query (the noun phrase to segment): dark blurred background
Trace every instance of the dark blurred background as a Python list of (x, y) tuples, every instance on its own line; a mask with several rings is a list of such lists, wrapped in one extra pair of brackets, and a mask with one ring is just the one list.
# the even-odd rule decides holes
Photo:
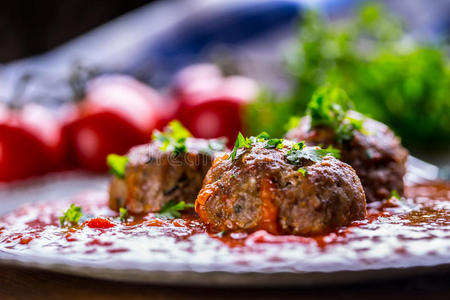
[[(16, 1), (1, 1), (0, 6), (0, 63), (5, 63), (17, 59), (45, 52), (94, 28), (118, 17), (125, 13), (149, 3), (158, 1), (152, 0), (130, 0), (126, 1), (116, 0), (99, 0), (95, 1), (81, 0), (73, 0), (59, 1), (55, 0), (35, 1), (18, 0)], [(428, 35), (430, 31), (439, 32), (440, 36), (449, 39), (450, 23), (448, 16), (450, 12), (450, 0), (382, 0), (382, 2), (399, 14), (403, 16), (416, 35)], [(322, 1), (318, 0), (317, 2), (357, 2), (359, 1)], [(337, 9), (337, 14), (343, 14), (342, 10)], [(306, 3), (315, 1), (301, 1)]]
[(0, 64), (13, 60), (41, 53), (51, 49), (92, 29), (129, 11), (151, 2), (151, 0), (106, 0), (100, 1), (78, 0), (72, 0), (60, 1), (56, 0), (36, 1), (19, 0), (15, 1), (1, 1), (0, 6)]

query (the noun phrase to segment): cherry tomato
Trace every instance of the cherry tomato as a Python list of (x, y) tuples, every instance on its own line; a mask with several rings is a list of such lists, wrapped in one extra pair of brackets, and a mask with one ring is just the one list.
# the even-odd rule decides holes
[(228, 137), (229, 146), (233, 143), (239, 131), (242, 131), (241, 112), (241, 103), (238, 99), (227, 97), (217, 97), (204, 98), (202, 101), (188, 102), (182, 102), (179, 109), (177, 117), (182, 123), (195, 137), (204, 138)]
[[(185, 74), (190, 74), (183, 69), (181, 78), (190, 78), (183, 81), (184, 85), (177, 84), (178, 89), (176, 93), (180, 100), (180, 104), (177, 114), (177, 118), (191, 131), (194, 136), (201, 138), (212, 138), (224, 136), (228, 138), (228, 146), (232, 146), (239, 131), (244, 131), (243, 114), (245, 105), (255, 98), (259, 90), (258, 85), (251, 79), (242, 76), (218, 77), (205, 78), (199, 75), (192, 74), (190, 77)], [(191, 67), (189, 71), (193, 72), (197, 69)]]
[(145, 143), (150, 140), (152, 131), (160, 124), (160, 116), (164, 106), (162, 98), (155, 90), (131, 77), (123, 75), (104, 75), (88, 82), (86, 89), (86, 95), (75, 108), (69, 109), (70, 113), (66, 117), (68, 121), (63, 131), (66, 136), (66, 146), (68, 158), (72, 165), (87, 169), (98, 171), (106, 170), (106, 156), (111, 153), (123, 154), (134, 145)]
[(57, 119), (52, 113), (42, 106), (35, 104), (27, 104), (20, 108), (11, 109), (6, 106), (0, 106), (0, 181), (10, 181), (24, 178), (45, 173), (60, 168), (63, 156), (63, 151), (61, 135), (61, 126)]
[(191, 98), (202, 98), (203, 95), (210, 95), (218, 89), (222, 83), (223, 79), (221, 71), (215, 64), (203, 63), (189, 66), (183, 69), (176, 74), (171, 88), (176, 99), (181, 100)]

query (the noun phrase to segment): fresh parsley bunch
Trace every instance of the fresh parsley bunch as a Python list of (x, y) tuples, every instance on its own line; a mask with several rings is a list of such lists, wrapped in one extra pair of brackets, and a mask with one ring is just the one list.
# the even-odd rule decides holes
[(250, 107), (248, 113), (248, 125), (252, 134), (267, 129), (271, 134), (279, 136), (283, 134), (286, 124), (291, 116), (301, 116), (305, 114), (309, 100), (317, 89), (325, 84), (342, 87), (354, 102), (356, 110), (387, 124), (401, 137), (404, 144), (409, 147), (441, 147), (450, 146), (450, 61), (444, 45), (414, 41), (406, 32), (401, 20), (388, 12), (379, 4), (370, 3), (363, 5), (351, 19), (330, 22), (317, 12), (306, 12), (302, 17), (299, 33), (292, 49), (287, 57), (287, 68), (293, 86), (286, 96), (281, 98), (266, 91)]

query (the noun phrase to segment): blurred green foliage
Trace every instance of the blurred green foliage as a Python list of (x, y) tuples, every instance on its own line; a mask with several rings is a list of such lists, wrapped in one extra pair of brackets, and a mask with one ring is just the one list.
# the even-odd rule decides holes
[(296, 115), (304, 115), (306, 107), (314, 92), (322, 85), (329, 84), (343, 88), (353, 100), (357, 110), (387, 124), (400, 136), (407, 147), (425, 148), (430, 147), (450, 146), (450, 64), (444, 45), (434, 45), (416, 42), (406, 34), (402, 22), (396, 17), (387, 12), (379, 4), (367, 4), (358, 10), (354, 17), (341, 22), (330, 22), (317, 12), (309, 11), (304, 14), (299, 33), (294, 46), (287, 58), (287, 69), (292, 81), (292, 89), (288, 95), (282, 98), (265, 91), (256, 102), (251, 105), (249, 112), (249, 129), (252, 134), (266, 129), (273, 136), (282, 135), (291, 116)]

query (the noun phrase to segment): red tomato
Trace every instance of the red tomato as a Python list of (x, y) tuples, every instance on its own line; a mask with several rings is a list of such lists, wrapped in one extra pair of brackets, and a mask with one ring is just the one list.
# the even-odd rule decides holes
[(230, 146), (233, 143), (239, 131), (242, 131), (241, 112), (241, 103), (238, 99), (226, 97), (212, 97), (210, 98), (206, 98), (201, 101), (189, 102), (182, 102), (179, 109), (177, 117), (182, 123), (195, 137), (204, 138), (227, 137)]
[(179, 101), (174, 100), (170, 99), (165, 99), (165, 101), (159, 103), (158, 112), (158, 117), (159, 115), (158, 121), (156, 127), (158, 130), (162, 130), (169, 122), (176, 118), (176, 115), (179, 108)]
[[(233, 77), (221, 78), (219, 84), (213, 83), (209, 86), (200, 92), (191, 93), (189, 87), (185, 87), (185, 92), (178, 92), (182, 97), (180, 101), (177, 117), (192, 133), (196, 137), (203, 138), (228, 137), (228, 146), (232, 146), (239, 131), (244, 131), (243, 114), (244, 107), (256, 97), (259, 89), (257, 84), (251, 79), (240, 76), (231, 76)], [(194, 80), (191, 84), (195, 85), (197, 84)]]
[(188, 98), (195, 98), (202, 97), (202, 95), (210, 95), (218, 89), (222, 83), (223, 77), (220, 69), (215, 64), (203, 63), (189, 66), (183, 69), (176, 74), (172, 85), (172, 91), (175, 97), (180, 100)]
[(76, 110), (72, 110), (67, 118), (70, 120), (64, 129), (64, 133), (67, 137), (66, 145), (69, 158), (73, 165), (87, 169), (98, 171), (106, 170), (106, 156), (111, 153), (123, 154), (134, 145), (145, 143), (149, 141), (153, 129), (160, 124), (160, 115), (163, 108), (162, 98), (155, 90), (131, 77), (123, 75), (105, 75), (94, 79), (89, 82), (86, 89), (86, 96), (79, 104)]
[(36, 104), (28, 104), (19, 109), (10, 109), (5, 106), (0, 106), (0, 181), (11, 181), (45, 173), (56, 169), (60, 167), (63, 155), (63, 151), (61, 137), (61, 127), (55, 116), (43, 107)]

